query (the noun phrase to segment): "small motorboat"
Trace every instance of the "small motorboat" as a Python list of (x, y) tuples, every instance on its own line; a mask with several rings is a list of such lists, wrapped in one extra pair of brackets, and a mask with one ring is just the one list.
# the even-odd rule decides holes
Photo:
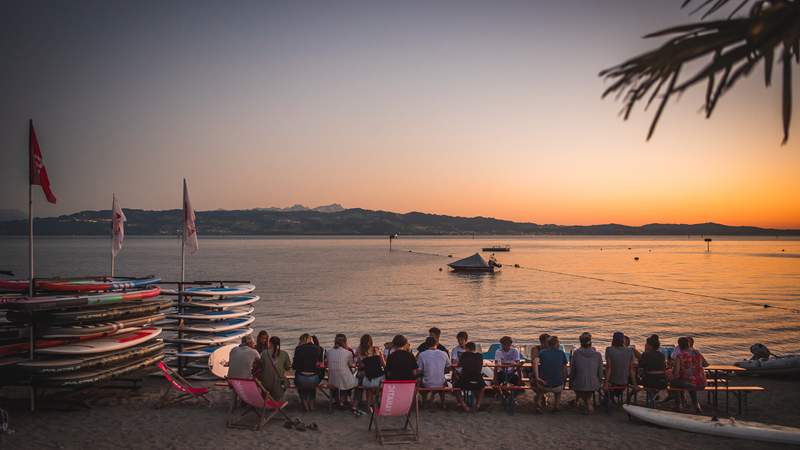
[(481, 248), (483, 252), (508, 252), (512, 251), (510, 245), (493, 245), (493, 246)]
[(487, 261), (478, 253), (473, 254), (475, 255), (447, 264), (455, 272), (464, 272), (493, 273), (502, 267), (502, 265), (496, 261), (494, 257), (492, 257)]
[(744, 375), (773, 376), (795, 376), (800, 375), (800, 354), (782, 355), (775, 355), (764, 344), (755, 344), (750, 347), (750, 350), (753, 355), (751, 359), (733, 363), (738, 367), (745, 369)]

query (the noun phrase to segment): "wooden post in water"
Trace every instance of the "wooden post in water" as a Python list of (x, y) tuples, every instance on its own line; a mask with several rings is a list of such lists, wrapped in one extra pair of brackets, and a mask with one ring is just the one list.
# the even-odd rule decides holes
[(710, 252), (710, 244), (712, 240), (711, 238), (705, 238), (704, 240), (707, 244), (707, 252)]

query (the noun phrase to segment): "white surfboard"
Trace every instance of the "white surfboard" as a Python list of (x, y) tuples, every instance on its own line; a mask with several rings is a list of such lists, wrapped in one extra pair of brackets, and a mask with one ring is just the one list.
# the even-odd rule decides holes
[(218, 333), (247, 327), (255, 321), (255, 317), (251, 316), (242, 317), (219, 321), (184, 321), (182, 324), (177, 321), (162, 325), (160, 326), (165, 330), (169, 330), (191, 332)]
[(212, 374), (213, 374), (220, 378), (224, 378), (227, 377), (229, 366), (229, 359), (231, 350), (237, 346), (237, 344), (229, 344), (218, 348), (218, 349), (212, 353), (208, 360), (208, 367)]
[(240, 296), (228, 297), (217, 299), (199, 300), (195, 300), (184, 302), (183, 305), (187, 307), (211, 309), (219, 309), (223, 310), (247, 306), (260, 300), (259, 295), (242, 295)]
[(155, 338), (163, 331), (159, 328), (143, 328), (141, 329), (121, 330), (121, 332), (111, 336), (63, 345), (47, 348), (37, 349), (36, 352), (42, 354), (50, 354), (69, 355), (90, 354), (108, 352), (129, 348)]
[(166, 338), (164, 342), (190, 344), (207, 344), (205, 345), (221, 344), (238, 340), (245, 336), (252, 334), (254, 330), (251, 328), (246, 328), (242, 329), (234, 330), (213, 334), (197, 333), (187, 333), (181, 338), (176, 337)]
[(765, 442), (800, 445), (800, 428), (789, 427), (745, 421), (741, 421), (730, 418), (721, 418), (717, 419), (704, 416), (678, 413), (653, 409), (631, 405), (623, 405), (624, 410), (630, 415), (638, 419), (661, 426), (678, 429), (690, 432), (700, 433), (739, 439), (744, 439)]
[(170, 314), (167, 317), (171, 319), (198, 320), (216, 321), (223, 320), (251, 315), (255, 309), (253, 306), (247, 306), (243, 307), (239, 307), (222, 310), (204, 310), (196, 309), (188, 310), (183, 313)]
[(185, 295), (192, 296), (219, 297), (226, 297), (243, 295), (248, 294), (254, 291), (256, 287), (251, 284), (242, 284), (244, 285), (219, 287), (195, 287), (184, 289), (183, 292)]

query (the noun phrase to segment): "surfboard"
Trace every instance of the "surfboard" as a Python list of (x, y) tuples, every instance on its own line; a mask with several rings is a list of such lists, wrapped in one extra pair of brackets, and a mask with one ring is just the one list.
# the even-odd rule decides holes
[(41, 336), (46, 339), (50, 339), (68, 337), (106, 332), (111, 332), (127, 328), (140, 327), (146, 327), (167, 317), (162, 313), (152, 315), (128, 319), (112, 322), (108, 322), (86, 325), (64, 326), (59, 326), (49, 327), (42, 332)]
[(127, 362), (120, 365), (101, 369), (85, 371), (80, 371), (63, 375), (48, 377), (37, 381), (35, 383), (52, 386), (73, 387), (94, 384), (127, 374), (152, 365), (163, 359), (165, 357), (163, 353), (159, 353), (152, 355), (143, 357), (132, 362)]
[(789, 427), (753, 422), (736, 420), (732, 418), (715, 418), (704, 416), (678, 413), (653, 409), (631, 405), (623, 405), (624, 410), (631, 416), (644, 421), (665, 427), (679, 429), (684, 431), (722, 436), (737, 439), (743, 439), (774, 443), (800, 445), (800, 428)]
[(206, 311), (195, 309), (181, 313), (171, 314), (167, 315), (167, 318), (174, 319), (197, 320), (215, 321), (241, 317), (251, 315), (254, 311), (254, 306), (246, 306), (244, 307), (236, 307), (223, 310), (210, 310)]
[[(79, 343), (85, 341), (111, 336), (125, 332), (126, 333), (133, 330), (124, 329), (111, 332), (101, 332), (93, 334), (83, 335), (79, 335), (67, 338), (47, 339), (36, 339), (35, 346), (37, 350), (50, 348), (63, 345)], [(0, 356), (14, 355), (21, 353), (28, 353), (30, 346), (30, 340), (26, 339), (21, 341), (13, 342), (0, 345)]]
[[(36, 280), (35, 286), (37, 291), (64, 292), (96, 292), (111, 291), (135, 288), (156, 284), (162, 280), (153, 276), (141, 277), (143, 278), (123, 277), (108, 278), (98, 277), (67, 279), (42, 279)], [(0, 280), (0, 290), (16, 292), (28, 292), (29, 280)]]
[(236, 344), (229, 344), (218, 348), (210, 355), (208, 362), (208, 368), (212, 374), (220, 378), (225, 378), (228, 374), (230, 351), (238, 345)]
[(219, 287), (193, 287), (185, 289), (182, 291), (184, 295), (191, 296), (220, 297), (238, 296), (248, 294), (255, 290), (255, 286), (251, 284), (242, 284), (244, 285)]
[(114, 351), (132, 347), (155, 338), (163, 331), (159, 328), (143, 328), (120, 333), (110, 336), (73, 343), (35, 350), (39, 354), (79, 355), (86, 354), (93, 354)]
[[(54, 311), (42, 313), (43, 321), (53, 325), (59, 325), (91, 323), (121, 320), (129, 318), (151, 315), (172, 307), (173, 300), (165, 298), (143, 300), (112, 304), (93, 308), (79, 308), (61, 311)], [(26, 322), (30, 320), (30, 314), (19, 311), (9, 311), (7, 318), (13, 322)]]
[(202, 300), (194, 300), (186, 302), (183, 305), (187, 307), (197, 308), (218, 309), (224, 309), (222, 310), (244, 306), (254, 303), (260, 300), (259, 295), (243, 295), (241, 296), (227, 297), (218, 299)]
[(30, 297), (4, 297), (0, 298), (0, 304), (8, 308), (17, 309), (28, 311), (42, 311), (52, 309), (56, 309), (74, 307), (84, 307), (117, 303), (121, 302), (141, 300), (155, 297), (160, 294), (160, 288), (156, 287), (151, 288), (120, 292), (116, 292), (93, 294), (69, 295)]
[(253, 329), (248, 328), (233, 330), (212, 334), (196, 333), (186, 334), (181, 338), (175, 337), (165, 338), (165, 341), (171, 343), (198, 344), (205, 344), (209, 345), (214, 344), (221, 344), (240, 339), (245, 336), (249, 335), (253, 333)]
[(165, 346), (164, 341), (156, 340), (156, 341), (142, 344), (130, 348), (104, 354), (72, 357), (55, 356), (50, 358), (31, 361), (24, 361), (17, 364), (18, 367), (29, 372), (37, 374), (59, 374), (84, 370), (113, 365), (136, 358), (140, 358), (163, 350)]
[(194, 321), (174, 322), (167, 324), (161, 325), (162, 329), (169, 330), (191, 332), (217, 333), (246, 327), (255, 321), (255, 317), (251, 316), (217, 321)]
[(175, 357), (191, 359), (200, 359), (207, 358), (215, 351), (221, 347), (218, 346), (207, 346), (199, 349), (193, 350), (188, 350), (181, 352), (173, 353)]

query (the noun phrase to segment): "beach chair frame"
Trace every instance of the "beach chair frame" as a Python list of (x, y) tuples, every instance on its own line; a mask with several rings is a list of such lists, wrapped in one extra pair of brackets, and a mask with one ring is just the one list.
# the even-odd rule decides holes
[[(192, 399), (199, 399), (205, 402), (209, 408), (212, 404), (211, 400), (206, 396), (209, 392), (207, 388), (200, 388), (194, 387), (176, 371), (167, 366), (163, 361), (159, 361), (158, 366), (164, 376), (173, 388), (168, 387), (159, 399), (155, 407), (158, 409)], [(176, 396), (172, 397), (173, 389), (181, 393)]]
[(381, 415), (380, 405), (370, 407), (371, 415), (368, 429), (371, 431), (374, 423), (376, 436), (381, 445), (388, 444), (406, 444), (419, 442), (419, 404), (417, 383), (416, 380), (385, 380), (380, 391), (381, 404), (384, 402), (383, 396), (387, 389), (387, 385), (391, 387), (392, 384), (414, 384), (412, 403), (407, 411), (403, 416), (397, 415), (404, 418), (404, 425), (400, 428), (386, 428), (382, 422), (385, 416)]
[[(229, 415), (225, 425), (229, 428), (233, 428), (246, 429), (251, 428), (256, 431), (260, 430), (262, 426), (266, 425), (275, 415), (280, 414), (287, 420), (292, 421), (283, 409), (289, 402), (275, 400), (263, 386), (258, 379), (236, 378), (227, 378), (228, 383), (236, 398), (231, 407)], [(239, 394), (233, 384), (236, 383), (252, 383), (256, 385), (263, 400), (263, 406), (257, 407), (249, 403), (243, 398)], [(244, 417), (251, 413), (255, 414), (258, 418), (257, 422), (253, 426), (249, 426), (242, 423)], [(241, 408), (242, 412), (236, 412), (237, 408)]]

